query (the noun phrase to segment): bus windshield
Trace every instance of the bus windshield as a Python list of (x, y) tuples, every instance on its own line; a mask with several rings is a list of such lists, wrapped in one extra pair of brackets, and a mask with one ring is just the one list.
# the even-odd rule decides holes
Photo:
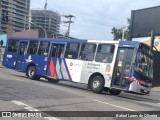
[(145, 77), (151, 80), (153, 80), (153, 54), (149, 47), (146, 46), (142, 44), (141, 43), (137, 53), (136, 60), (136, 71), (138, 72)]

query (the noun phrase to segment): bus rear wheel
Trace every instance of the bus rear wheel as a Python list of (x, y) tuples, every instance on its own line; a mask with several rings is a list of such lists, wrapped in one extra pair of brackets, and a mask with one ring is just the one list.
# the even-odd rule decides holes
[(94, 76), (91, 81), (89, 87), (90, 85), (91, 90), (95, 93), (101, 93), (103, 91), (104, 85), (104, 79), (100, 76)]
[(30, 79), (35, 80), (39, 80), (40, 78), (40, 76), (36, 75), (36, 67), (34, 66), (30, 66), (27, 70), (27, 75)]
[(122, 92), (121, 91), (117, 90), (111, 90), (110, 88), (109, 93), (112, 95), (118, 95)]

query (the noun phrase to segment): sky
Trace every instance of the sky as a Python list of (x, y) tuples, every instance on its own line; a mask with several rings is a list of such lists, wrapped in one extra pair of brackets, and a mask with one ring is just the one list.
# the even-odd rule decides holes
[[(127, 18), (130, 18), (131, 14), (131, 10), (135, 10), (140, 9), (151, 7), (158, 6), (160, 5), (160, 0), (48, 0), (48, 4), (47, 9), (51, 10), (56, 11), (62, 15), (74, 15), (76, 18), (71, 19), (75, 22), (71, 25), (71, 27), (70, 36), (73, 37), (81, 39), (86, 39), (107, 40), (111, 40), (113, 39), (113, 35), (111, 34), (111, 30), (113, 26), (119, 28), (127, 26)], [(31, 9), (43, 9), (46, 0), (31, 0)], [(66, 28), (62, 22), (60, 29), (60, 33), (63, 34), (66, 32), (67, 28), (67, 26)], [(62, 21), (66, 20), (62, 16)]]
[(6, 42), (7, 38), (7, 35), (6, 34), (2, 34), (1, 36), (0, 34), (0, 40), (3, 40), (4, 44), (3, 42), (3, 46), (7, 46), (6, 45), (7, 40)]

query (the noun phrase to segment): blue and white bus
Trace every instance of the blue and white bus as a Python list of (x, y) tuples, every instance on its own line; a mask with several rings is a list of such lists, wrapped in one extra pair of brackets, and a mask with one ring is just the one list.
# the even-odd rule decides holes
[(8, 42), (7, 47), (4, 54), (3, 61), (3, 66), (12, 69), (25, 72), (27, 76), (31, 79), (40, 79), (40, 77), (44, 77), (49, 81), (55, 83), (61, 80), (65, 80), (78, 83), (82, 83), (87, 84), (90, 89), (95, 93), (99, 93), (106, 89), (109, 93), (113, 95), (117, 95), (124, 91), (132, 93), (143, 94), (149, 94), (152, 85), (153, 75), (153, 52), (148, 45), (139, 42), (133, 41), (113, 41), (91, 40), (69, 39), (65, 39), (55, 38), (57, 39), (49, 38), (24, 38), (8, 37)]

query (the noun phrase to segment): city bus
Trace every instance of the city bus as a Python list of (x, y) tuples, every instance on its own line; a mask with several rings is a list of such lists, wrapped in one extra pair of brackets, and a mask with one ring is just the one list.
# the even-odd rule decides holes
[(104, 89), (104, 91), (108, 91), (111, 95), (119, 95), (123, 91), (130, 93), (140, 94), (142, 95), (149, 94), (152, 85), (153, 77), (153, 52), (151, 48), (146, 44), (135, 41), (118, 41), (96, 40), (88, 40), (60, 38), (28, 38), (8, 37), (8, 41), (3, 58), (3, 65), (4, 67), (24, 72), (30, 79), (37, 80), (42, 77), (50, 82), (57, 83), (61, 80), (64, 80), (77, 83), (87, 84), (89, 89), (96, 93), (101, 93)]

